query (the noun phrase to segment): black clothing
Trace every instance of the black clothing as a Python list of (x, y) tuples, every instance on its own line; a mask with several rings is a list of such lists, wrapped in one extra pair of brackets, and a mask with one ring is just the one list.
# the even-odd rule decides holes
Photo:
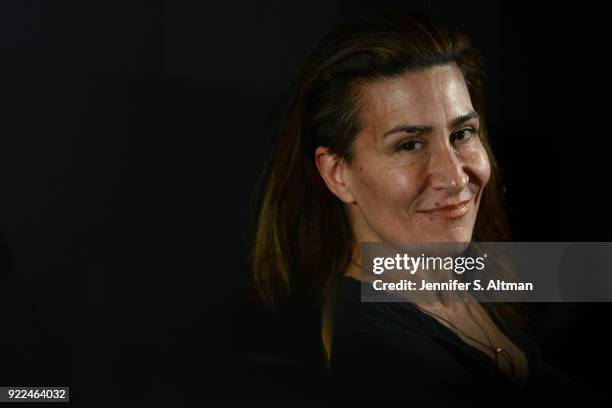
[[(522, 386), (515, 383), (497, 367), (494, 361), (482, 351), (466, 343), (453, 331), (409, 302), (392, 302), (376, 303), (361, 302), (361, 282), (350, 277), (342, 277), (337, 289), (334, 316), (334, 330), (331, 367), (331, 376), (339, 398), (369, 404), (389, 400), (402, 402), (407, 406), (432, 406), (423, 404), (409, 404), (417, 401), (429, 403), (436, 401), (447, 402), (443, 406), (460, 401), (488, 404), (512, 400), (550, 402), (559, 398), (596, 399), (593, 393), (556, 370), (542, 360), (541, 351), (537, 344), (522, 331), (509, 325), (488, 303), (481, 303), (501, 330), (527, 356), (530, 374), (528, 381)], [(366, 290), (375, 291), (370, 285), (364, 283)]]

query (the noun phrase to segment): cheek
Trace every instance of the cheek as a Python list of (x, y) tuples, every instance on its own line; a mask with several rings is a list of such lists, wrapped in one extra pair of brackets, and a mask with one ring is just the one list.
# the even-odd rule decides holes
[(479, 162), (479, 166), (475, 169), (479, 177), (482, 181), (483, 188), (488, 181), (490, 177), (491, 173), (490, 162), (486, 153), (486, 152), (483, 151), (481, 159)]
[(359, 189), (364, 201), (368, 202), (379, 207), (386, 207), (399, 205), (404, 208), (416, 199), (419, 193), (420, 176), (413, 171), (409, 171), (401, 167), (374, 170), (370, 169), (360, 169)]
[(396, 196), (401, 201), (402, 207), (411, 204), (419, 195), (421, 190), (422, 190), (425, 178), (422, 174), (415, 169), (409, 169), (398, 168), (397, 171), (390, 176), (390, 180), (393, 180), (394, 184), (394, 188), (396, 191)]
[(393, 183), (387, 183), (388, 179), (385, 172), (371, 167), (359, 166), (354, 185), (357, 186), (358, 193), (362, 197), (362, 201), (376, 201), (376, 197), (386, 196)]
[(466, 163), (473, 174), (478, 180), (478, 181), (482, 188), (488, 181), (490, 177), (491, 171), (490, 162), (488, 156), (484, 147), (480, 146), (480, 147), (471, 150), (465, 154), (465, 159)]

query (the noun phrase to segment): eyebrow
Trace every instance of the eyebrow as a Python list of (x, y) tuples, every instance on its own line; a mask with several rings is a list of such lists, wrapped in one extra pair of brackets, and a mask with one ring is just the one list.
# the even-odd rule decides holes
[[(399, 125), (383, 134), (383, 138), (389, 135), (402, 132), (409, 133), (415, 132), (426, 133), (430, 132), (434, 129), (430, 126), (420, 125)], [(471, 119), (479, 118), (478, 112), (471, 111), (467, 113), (454, 119), (450, 123), (450, 127), (453, 128), (457, 127)]]

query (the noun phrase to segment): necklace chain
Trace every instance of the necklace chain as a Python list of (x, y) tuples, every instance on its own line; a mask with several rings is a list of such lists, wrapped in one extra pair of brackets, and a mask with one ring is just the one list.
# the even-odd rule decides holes
[[(503, 355), (509, 362), (512, 368), (512, 375), (513, 379), (516, 379), (516, 368), (514, 360), (504, 348), (494, 346), (490, 338), (484, 329), (473, 315), (469, 306), (467, 306), (468, 312), (487, 340), (488, 344), (486, 344), (471, 336), (448, 320), (432, 312), (428, 311), (413, 303), (415, 307), (424, 313), (438, 318), (447, 323), (463, 335), (479, 344), (492, 350), (494, 354), (495, 362), (499, 367), (499, 354)], [(362, 267), (351, 258), (350, 261), (361, 269)]]
[(495, 347), (492, 342), (489, 336), (484, 329), (480, 324), (474, 317), (470, 309), (467, 305), (468, 312), (487, 340), (488, 344), (486, 344), (471, 336), (458, 327), (450, 321), (432, 312), (426, 310), (415, 304), (413, 305), (426, 314), (439, 318), (447, 323), (463, 335), (479, 344), (492, 350), (494, 354), (495, 362), (499, 367), (499, 354), (503, 355), (507, 359), (510, 364), (512, 368), (512, 378), (516, 380), (516, 371), (515, 362), (509, 354), (504, 348), (500, 347)]

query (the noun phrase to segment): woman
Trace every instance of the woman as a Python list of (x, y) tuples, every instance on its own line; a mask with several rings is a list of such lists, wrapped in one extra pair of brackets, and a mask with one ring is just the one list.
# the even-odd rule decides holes
[(482, 74), (478, 56), (467, 38), (423, 17), (412, 16), (348, 22), (329, 33), (311, 54), (293, 87), (290, 102), (282, 120), (273, 152), (260, 186), (259, 210), (251, 248), (253, 283), (262, 299), (272, 305), (313, 302), (321, 308), (321, 340), (335, 389), (349, 391), (338, 395), (423, 399), (427, 401), (479, 397), (486, 392), (504, 399), (551, 387), (576, 388), (575, 384), (542, 362), (538, 347), (520, 330), (521, 312), (503, 303), (427, 302), (360, 303), (360, 242), (457, 242), (510, 240), (497, 168), (489, 143), (485, 126)]

